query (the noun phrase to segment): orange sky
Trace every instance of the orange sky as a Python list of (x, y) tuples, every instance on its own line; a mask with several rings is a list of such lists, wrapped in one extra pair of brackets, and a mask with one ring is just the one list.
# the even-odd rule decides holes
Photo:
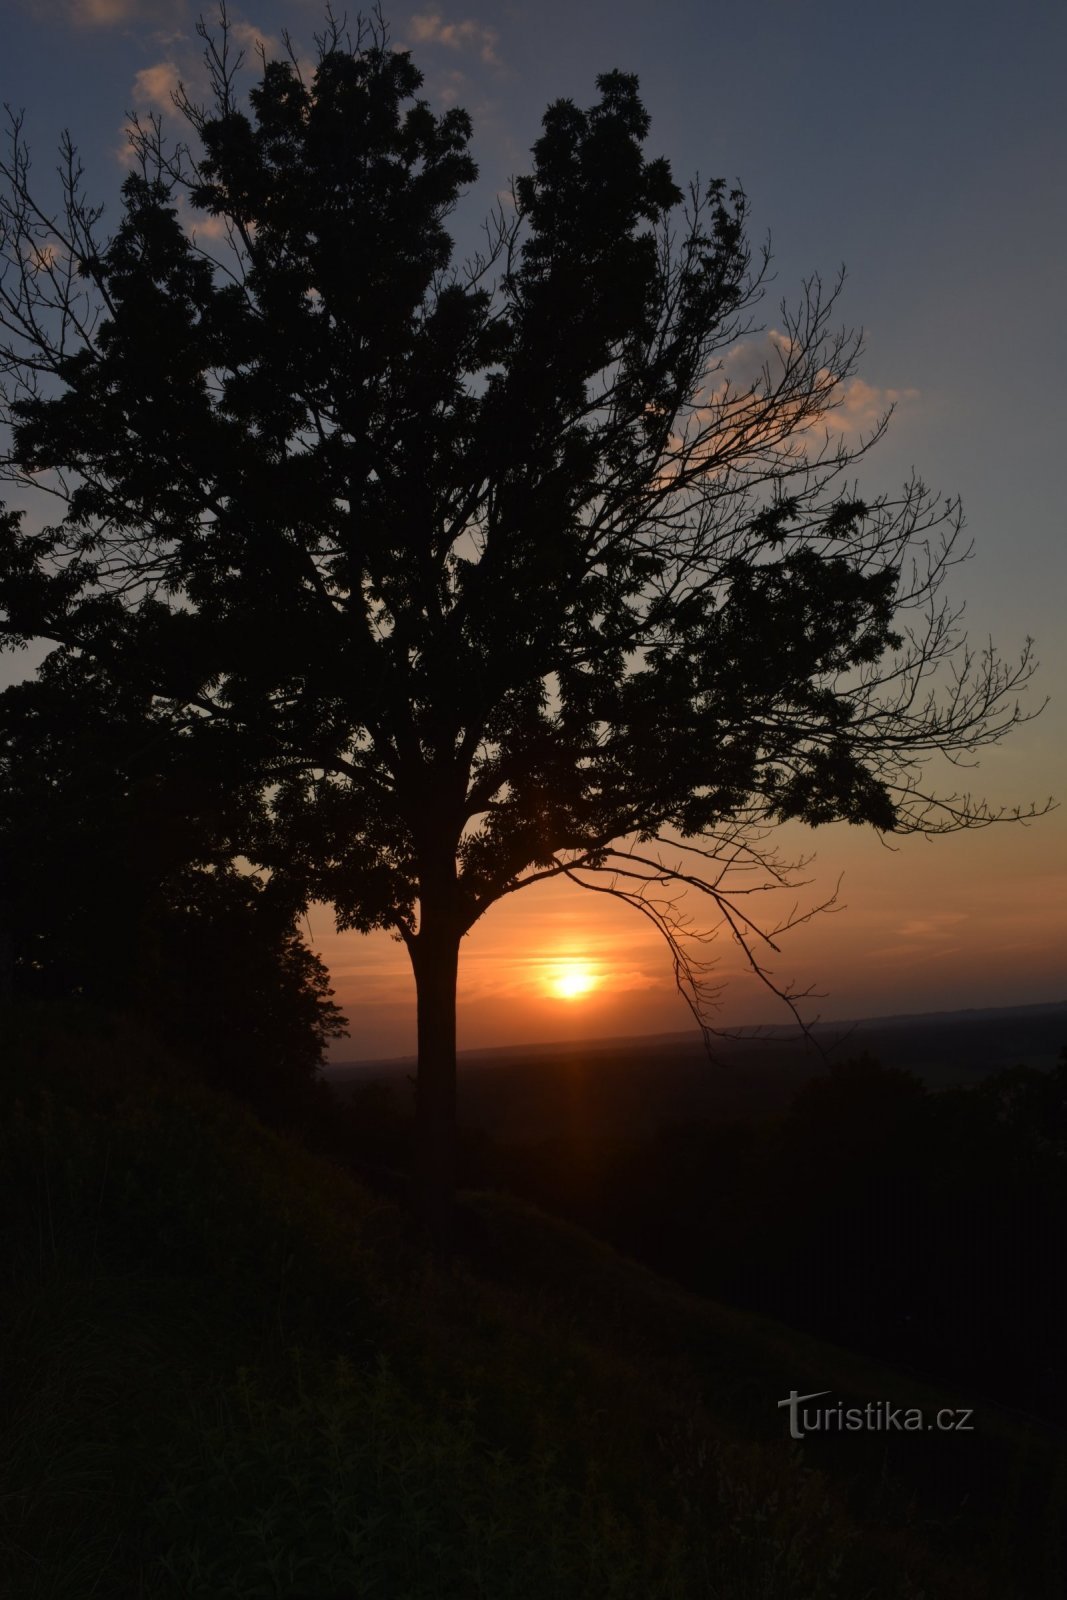
[[(1067, 832), (1061, 811), (1027, 826), (1007, 826), (929, 841), (911, 837), (888, 851), (871, 832), (837, 825), (814, 833), (796, 826), (780, 832), (784, 852), (817, 852), (808, 889), (766, 904), (780, 918), (798, 897), (802, 905), (827, 898), (841, 873), (840, 908), (786, 934), (774, 966), (777, 979), (824, 992), (805, 1004), (807, 1017), (836, 1018), (1067, 999)], [(692, 1027), (691, 1015), (675, 991), (669, 953), (654, 929), (634, 910), (558, 881), (514, 894), (491, 909), (463, 943), (459, 988), (460, 1049), (582, 1037), (664, 1032)], [(414, 1049), (414, 991), (405, 949), (384, 935), (335, 934), (328, 909), (312, 912), (313, 941), (331, 967), (339, 1000), (351, 1016), (351, 1038), (337, 1042), (331, 1054), (342, 1059), (410, 1054)], [(726, 933), (716, 942), (717, 976), (726, 982), (719, 1017), (724, 1024), (789, 1022), (788, 1014), (746, 970), (742, 955)], [(571, 999), (559, 995), (559, 979), (579, 967), (596, 985)]]

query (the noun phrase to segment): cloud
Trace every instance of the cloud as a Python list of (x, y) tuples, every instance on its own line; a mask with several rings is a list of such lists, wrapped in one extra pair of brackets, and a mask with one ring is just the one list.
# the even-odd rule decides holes
[(471, 19), (455, 22), (446, 22), (440, 12), (427, 12), (414, 15), (410, 21), (410, 30), (413, 41), (420, 44), (438, 44), (457, 51), (475, 51), (484, 64), (498, 67), (502, 65), (497, 52), (498, 35), (496, 30)]
[[(918, 398), (920, 391), (914, 388), (898, 389), (873, 385), (858, 377), (836, 382), (825, 367), (814, 377), (813, 390), (819, 401), (816, 419), (836, 433), (869, 433), (876, 427), (889, 409)], [(739, 398), (752, 388), (762, 392), (779, 381), (794, 352), (794, 342), (786, 332), (772, 328), (759, 337), (742, 339), (724, 354), (721, 363), (711, 375), (715, 385), (708, 393), (708, 401), (721, 401), (728, 391)]]
[(897, 929), (900, 936), (912, 938), (936, 938), (943, 937), (947, 931), (968, 919), (966, 913), (945, 912), (931, 914), (925, 917), (910, 920)]
[(843, 432), (868, 434), (876, 428), (890, 408), (897, 408), (918, 398), (920, 391), (914, 388), (898, 389), (871, 385), (856, 376), (848, 380), (839, 390), (839, 403), (831, 414), (833, 428)]
[(40, 243), (27, 243), (23, 251), (23, 255), (29, 266), (31, 272), (35, 275), (40, 272), (49, 270), (58, 262), (60, 255), (59, 247), (51, 241)]
[(439, 79), (435, 80), (437, 100), (446, 107), (455, 106), (466, 93), (468, 84), (467, 75), (457, 69), (452, 69)]
[(170, 61), (163, 61), (140, 70), (135, 76), (132, 91), (136, 107), (146, 106), (169, 111), (173, 105), (173, 96), (179, 86), (180, 74), (176, 65)]
[[(181, 82), (207, 90), (205, 73), (199, 50), (194, 52), (190, 40), (183, 34), (171, 35), (168, 44), (177, 47), (172, 54), (136, 72), (132, 89), (133, 103), (136, 108), (170, 111), (174, 105), (173, 97)], [(263, 31), (250, 22), (230, 21), (230, 31), (233, 42), (255, 66), (261, 53), (270, 58), (282, 53), (282, 43), (273, 35)], [(119, 159), (128, 160), (124, 149)], [(106, 0), (117, 5), (121, 0)]]
[(230, 32), (235, 42), (251, 57), (257, 60), (261, 54), (270, 59), (282, 55), (282, 43), (277, 37), (258, 28), (254, 24), (247, 22), (230, 22)]
[(157, 7), (144, 5), (143, 0), (68, 0), (68, 14), (75, 24), (86, 27), (109, 27), (132, 20), (144, 15), (146, 11), (154, 11)]
[[(741, 339), (724, 352), (708, 371), (697, 404), (669, 445), (674, 457), (664, 469), (663, 482), (676, 471), (679, 458), (687, 453), (690, 466), (703, 458), (710, 472), (718, 472), (747, 457), (774, 454), (801, 461), (810, 448), (816, 455), (841, 443), (846, 450), (858, 450), (877, 430), (889, 410), (918, 399), (919, 390), (875, 386), (857, 377), (837, 380), (829, 368), (804, 370), (803, 351), (797, 351), (788, 333), (771, 328), (758, 336)], [(796, 379), (789, 369), (796, 360), (800, 369)]]
[(194, 240), (205, 240), (221, 241), (229, 239), (230, 225), (227, 217), (198, 212), (194, 217), (186, 217), (182, 223), (186, 232)]

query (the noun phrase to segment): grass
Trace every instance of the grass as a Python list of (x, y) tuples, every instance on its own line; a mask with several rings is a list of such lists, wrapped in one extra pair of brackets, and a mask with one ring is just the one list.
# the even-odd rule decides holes
[(496, 1195), (467, 1197), (462, 1256), (447, 1264), (428, 1257), (402, 1215), (333, 1166), (268, 1130), (133, 1034), (94, 1027), (74, 1032), (32, 1022), (15, 1038), (0, 1096), (4, 1255), (0, 1472), (0, 1590), (18, 1600), (379, 1597), (383, 1600), (595, 1600), (714, 1597), (724, 1600), (963, 1600), (1060, 1595), (1063, 1459), (1053, 1442), (994, 1416), (950, 1458), (934, 1447), (958, 1441), (919, 1438), (917, 1451), (854, 1435), (814, 1450), (788, 1441), (775, 1401), (795, 1386), (919, 1404), (954, 1403), (776, 1324), (687, 1296), (573, 1228)]

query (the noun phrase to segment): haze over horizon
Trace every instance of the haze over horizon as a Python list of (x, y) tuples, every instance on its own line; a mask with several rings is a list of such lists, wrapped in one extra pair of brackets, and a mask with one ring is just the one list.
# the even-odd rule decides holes
[[(1027, 1017), (1063, 1012), (1067, 1018), (1067, 998), (1053, 998), (1014, 1005), (991, 1004), (922, 1011), (897, 1011), (875, 1015), (818, 1015), (807, 1024), (816, 1035), (823, 1037), (834, 1029), (884, 1025), (891, 1026), (925, 1023), (979, 1022), (982, 1018)], [(579, 1046), (597, 1049), (623, 1045), (640, 1049), (654, 1041), (677, 1042), (688, 1040), (699, 1043), (700, 1031), (691, 1016), (687, 1027), (618, 1034), (595, 1034), (584, 1030), (490, 1044), (460, 1046), (460, 1056), (517, 1056), (524, 1053), (570, 1049)], [(724, 1046), (763, 1041), (801, 1044), (804, 1035), (794, 1022), (732, 1023), (721, 1039)], [(336, 1067), (390, 1064), (413, 1064), (418, 1060), (415, 1050), (398, 1054), (355, 1053), (351, 1039), (334, 1040), (326, 1054), (326, 1071)]]
[[(778, 273), (764, 309), (773, 330), (778, 297), (794, 299), (804, 276), (850, 268), (842, 317), (867, 329), (867, 351), (837, 421), (854, 438), (895, 405), (890, 433), (864, 465), (860, 488), (896, 490), (914, 467), (930, 484), (962, 497), (977, 554), (950, 579), (976, 649), (991, 635), (1008, 657), (1033, 633), (1041, 668), (1027, 706), (1053, 695), (1051, 707), (956, 782), (1002, 805), (1064, 795), (1067, 718), (1057, 691), (1065, 676), (1062, 606), (1066, 574), (1059, 474), (1061, 270), (1067, 226), (1055, 193), (1062, 183), (1064, 132), (1059, 102), (1067, 16), (1047, 5), (930, 8), (909, 0), (886, 15), (832, 3), (803, 18), (783, 0), (725, 15), (686, 0), (656, 8), (597, 0), (578, 9), (550, 1), (533, 14), (507, 4), (392, 10), (393, 43), (411, 48), (432, 105), (464, 104), (472, 113), (481, 178), (455, 224), (464, 249), (477, 245), (477, 222), (525, 165), (546, 103), (562, 95), (589, 103), (597, 74), (614, 67), (638, 72), (652, 121), (650, 149), (667, 154), (681, 182), (696, 170), (742, 182), (752, 201), (754, 244), (770, 229)], [(811, 856), (807, 887), (767, 901), (768, 922), (839, 893), (837, 909), (791, 931), (772, 960), (776, 981), (819, 991), (806, 1012), (836, 1019), (1048, 1001), (1067, 990), (1067, 826), (1063, 809), (1030, 825), (886, 844), (847, 825), (779, 830), (786, 859)], [(539, 885), (494, 907), (463, 944), (459, 996), (459, 1048), (678, 1031), (691, 1025), (662, 942), (632, 911), (561, 883)], [(107, 198), (112, 218), (124, 169), (123, 110), (157, 111), (177, 130), (170, 95), (180, 78), (198, 88), (197, 6), (148, 0), (58, 0), (9, 6), (0, 98), (24, 107), (38, 174), (49, 171), (59, 130), (69, 126), (84, 155), (90, 192)], [(337, 1057), (404, 1055), (414, 1048), (414, 992), (406, 953), (385, 935), (335, 934), (326, 908), (313, 907), (309, 925), (353, 1026)], [(723, 1025), (785, 1022), (784, 1009), (749, 974), (742, 954), (727, 936), (717, 942)], [(317, 3), (231, 7), (239, 41), (275, 52), (286, 27), (304, 58), (322, 21)], [(0, 660), (0, 683), (19, 677), (40, 653)]]

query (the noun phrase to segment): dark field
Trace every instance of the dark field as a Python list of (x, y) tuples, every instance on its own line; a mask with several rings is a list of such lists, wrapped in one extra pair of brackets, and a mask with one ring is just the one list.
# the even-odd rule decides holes
[[(598, 1074), (590, 1073), (583, 1136), (508, 1143), (470, 1132), (456, 1253), (442, 1261), (386, 1188), (404, 1183), (404, 1117), (381, 1088), (358, 1092), (351, 1110), (295, 1097), (277, 1132), (137, 1032), (89, 1021), (65, 1029), (31, 1020), (15, 1034), (0, 1086), (0, 1195), (5, 1269), (0, 1291), (0, 1589), (18, 1600), (358, 1600), (961, 1600), (1058, 1600), (1063, 1593), (1067, 1439), (1052, 1417), (1062, 1388), (1063, 1326), (1058, 1305), (1067, 1135), (1060, 1073), (994, 1075), (962, 1097), (930, 1095), (910, 1076), (869, 1066), (828, 1072), (763, 1124), (690, 1119), (627, 1139), (597, 1137)], [(872, 1402), (968, 1416), (968, 1432), (864, 1432), (790, 1437), (780, 1402), (793, 1391), (860, 1408)], [(621, 1238), (669, 1276), (658, 1276), (602, 1240)], [(545, 1210), (515, 1197), (544, 1190)]]
[[(575, 1223), (695, 1292), (768, 1316), (942, 1384), (962, 1384), (991, 1403), (1067, 1426), (1067, 1309), (1062, 1266), (1067, 1224), (1067, 1065), (1067, 1005), (892, 1019), (818, 1032), (826, 1054), (773, 1035), (726, 1045), (714, 1061), (688, 1036), (476, 1053), (464, 1058), (460, 1072), (461, 1180), (468, 1188), (514, 1195)], [(412, 1086), (404, 1062), (337, 1070), (330, 1079), (351, 1108), (354, 1146), (372, 1182), (403, 1187), (410, 1160)]]

